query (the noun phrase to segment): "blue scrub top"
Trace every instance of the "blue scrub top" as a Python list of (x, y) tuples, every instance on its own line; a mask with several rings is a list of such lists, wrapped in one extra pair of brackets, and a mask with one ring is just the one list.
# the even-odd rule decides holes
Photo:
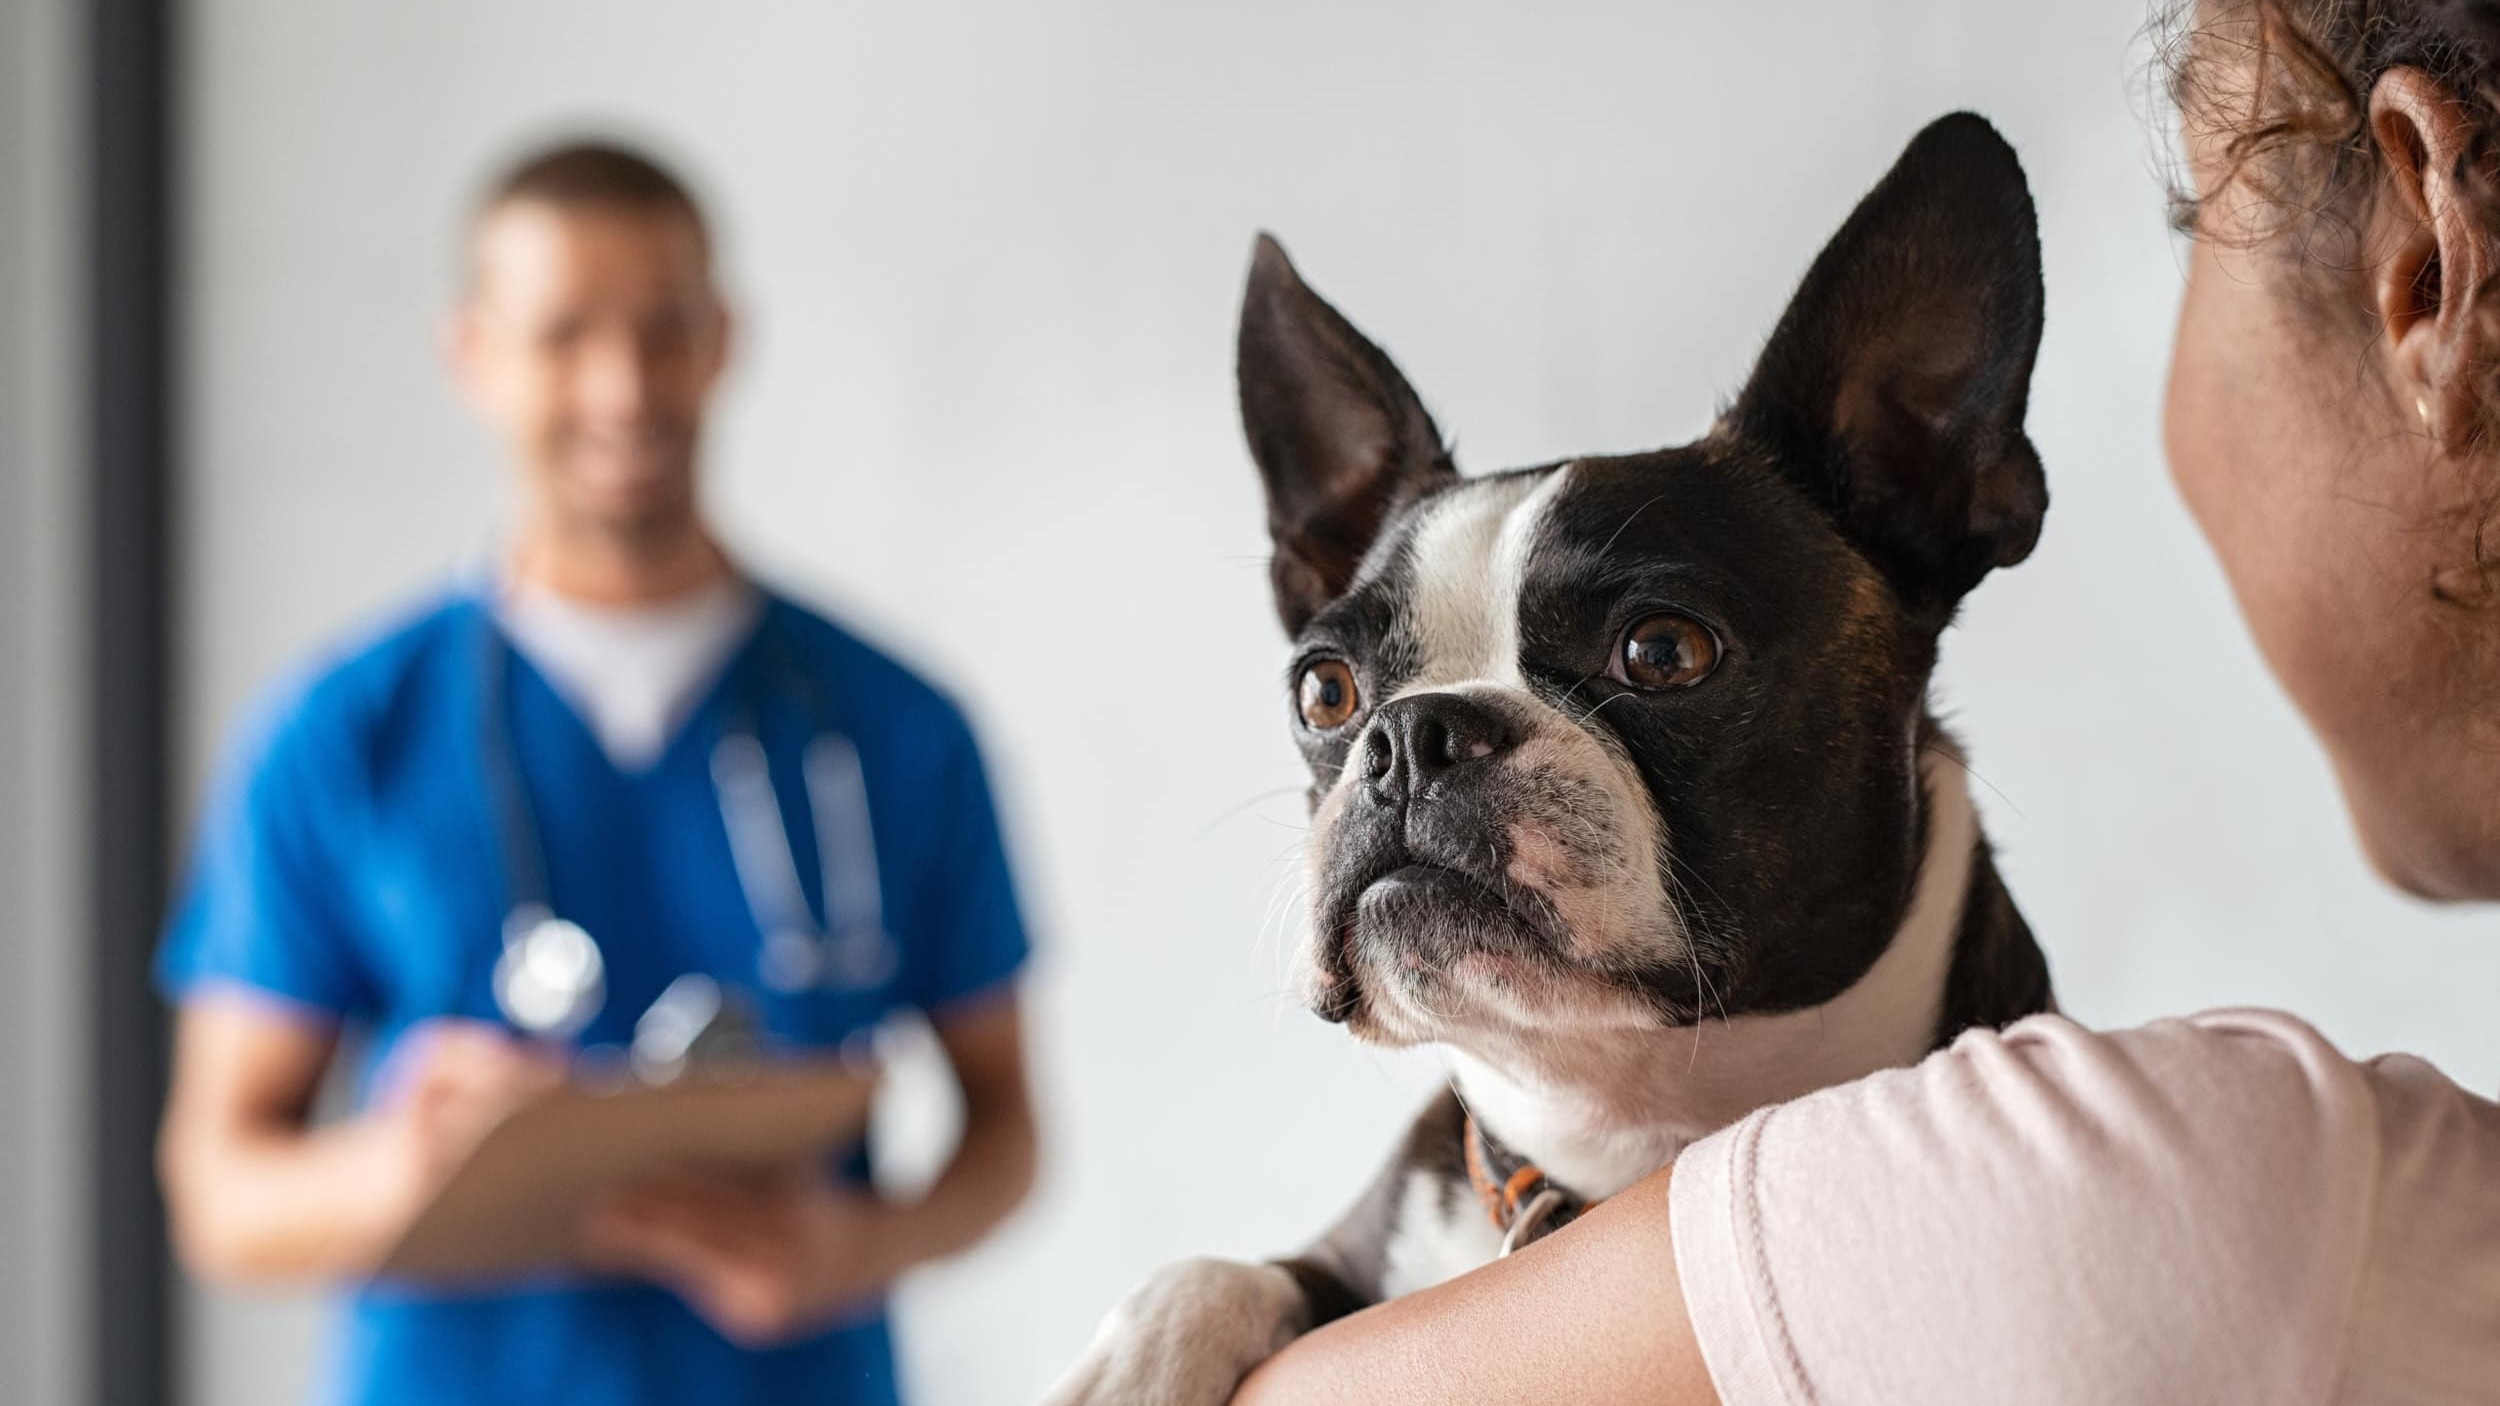
[[(752, 634), (662, 756), (643, 772), (619, 771), (578, 715), (522, 656), (511, 654), (505, 698), (486, 698), (490, 649), (503, 648), (484, 594), (461, 588), (275, 692), (240, 735), (214, 789), (158, 962), (160, 988), (177, 1002), (210, 985), (243, 986), (318, 1019), (371, 1031), (367, 1076), (411, 1023), (439, 1015), (499, 1019), (490, 981), (510, 900), (486, 766), (486, 706), (503, 708), (543, 848), (552, 906), (596, 936), (607, 965), (608, 998), (583, 1043), (626, 1042), (639, 1015), (675, 977), (694, 971), (755, 993), (761, 934), (738, 883), (709, 762), (729, 726), (756, 728), (799, 856), (817, 854), (801, 763), (811, 738), (838, 731), (856, 743), (868, 792), (887, 922), (901, 959), (883, 986), (761, 999), (766, 1025), (780, 1041), (833, 1047), (900, 1008), (932, 1009), (1001, 986), (1029, 952), (982, 765), (964, 717), (935, 689), (822, 617), (769, 594)], [(458, 1401), (627, 1406), (638, 1403), (894, 1403), (893, 1353), (882, 1310), (789, 1346), (759, 1352), (731, 1345), (665, 1290), (643, 1285), (564, 1279), (486, 1294), (445, 1295), (374, 1284), (346, 1294), (323, 1399), (366, 1406)], [(800, 864), (818, 919), (826, 912), (817, 865)]]

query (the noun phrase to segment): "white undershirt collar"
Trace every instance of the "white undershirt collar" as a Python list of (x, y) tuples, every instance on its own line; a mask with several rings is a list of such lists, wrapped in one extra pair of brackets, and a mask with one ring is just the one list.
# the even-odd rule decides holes
[(651, 604), (622, 607), (590, 604), (528, 582), (502, 581), (494, 595), (496, 620), (513, 646), (580, 715), (614, 765), (628, 772), (645, 770), (655, 763), (751, 632), (763, 606), (763, 595), (742, 576), (733, 574), (676, 597)]

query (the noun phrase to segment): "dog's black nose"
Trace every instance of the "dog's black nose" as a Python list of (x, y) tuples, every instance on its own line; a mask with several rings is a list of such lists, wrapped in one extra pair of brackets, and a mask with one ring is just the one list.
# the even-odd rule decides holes
[(1398, 805), (1413, 798), (1444, 773), (1469, 764), (1497, 758), (1515, 746), (1519, 737), (1506, 715), (1496, 707), (1463, 694), (1438, 692), (1399, 698), (1381, 706), (1365, 736), (1361, 765), (1365, 789), (1375, 802)]

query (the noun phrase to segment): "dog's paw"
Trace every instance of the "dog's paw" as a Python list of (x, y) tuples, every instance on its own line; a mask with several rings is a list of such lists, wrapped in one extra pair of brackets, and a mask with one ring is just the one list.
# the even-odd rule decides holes
[(1279, 1267), (1197, 1258), (1163, 1268), (1111, 1312), (1082, 1357), (1046, 1399), (1045, 1406), (1224, 1406), (1246, 1374), (1306, 1330), (1307, 1302), (1295, 1280)]

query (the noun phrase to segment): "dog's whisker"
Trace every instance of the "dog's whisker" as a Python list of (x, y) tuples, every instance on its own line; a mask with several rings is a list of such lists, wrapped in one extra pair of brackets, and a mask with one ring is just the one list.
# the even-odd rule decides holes
[(1583, 725), (1599, 711), (1610, 703), (1631, 695), (1627, 693), (1618, 693), (1601, 700), (1587, 709), (1574, 721), (1576, 725)]
[(1663, 493), (1652, 497), (1633, 510), (1610, 536), (1598, 553), (1601, 557), (1610, 551), (1623, 534), (1641, 514), (1649, 508), (1664, 500), (1667, 495)]
[(1920, 744), (1918, 749), (1922, 754), (1938, 756), (1961, 768), (1965, 775), (1985, 786), (2002, 800), (2019, 818), (2028, 821), (2028, 816), (2008, 794), (1975, 769), (1957, 750), (1931, 740)]
[(1293, 794), (1305, 789), (1298, 785), (1288, 785), (1259, 792), (1228, 808), (1210, 820), (1198, 831), (1197, 838), (1204, 839), (1225, 823), (1260, 804), (1284, 795)]

